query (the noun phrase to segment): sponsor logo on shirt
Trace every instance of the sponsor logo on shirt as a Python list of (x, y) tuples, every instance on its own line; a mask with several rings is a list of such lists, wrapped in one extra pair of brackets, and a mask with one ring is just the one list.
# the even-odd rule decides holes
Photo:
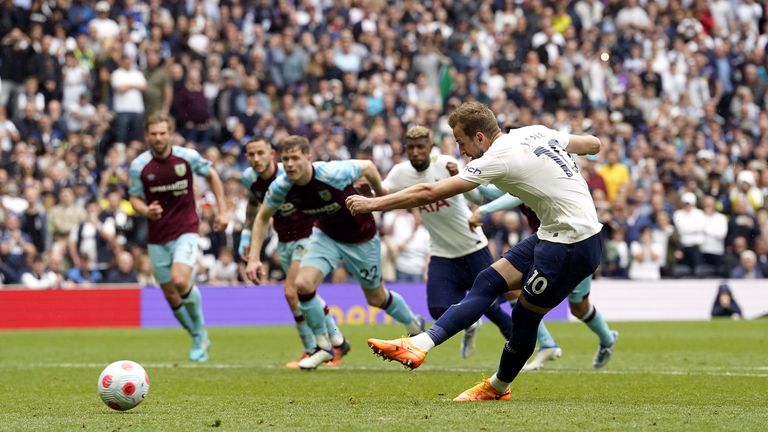
[(341, 209), (340, 204), (334, 202), (322, 207), (313, 209), (305, 209), (301, 212), (312, 215), (321, 214), (331, 214), (335, 213)]
[(474, 174), (478, 175), (482, 173), (482, 171), (478, 168), (467, 165), (464, 169), (471, 174)]
[(174, 192), (174, 195), (181, 195), (187, 193), (189, 183), (187, 179), (183, 179), (175, 182), (174, 183), (158, 185), (150, 187), (149, 190), (152, 194), (153, 193)]
[(442, 207), (451, 207), (449, 202), (446, 200), (439, 200), (437, 202), (421, 206), (420, 205), (418, 209), (421, 214), (421, 212), (430, 213), (435, 212), (439, 212)]

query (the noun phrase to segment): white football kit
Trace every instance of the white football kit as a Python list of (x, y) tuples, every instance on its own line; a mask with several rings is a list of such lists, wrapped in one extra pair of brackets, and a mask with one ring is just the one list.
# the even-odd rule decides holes
[[(468, 223), (471, 214), (466, 201), (462, 195), (459, 195), (418, 207), (425, 226), (430, 234), (431, 255), (446, 258), (455, 258), (468, 255), (487, 246), (488, 242), (480, 227), (471, 230)], [(393, 167), (383, 182), (384, 187), (391, 193), (397, 192), (410, 186), (422, 183), (432, 183), (447, 178), (451, 176), (446, 167), (448, 162), (457, 163), (455, 159), (446, 155), (431, 155), (430, 165), (426, 170), (419, 172), (411, 165), (410, 161), (402, 162)]]
[(481, 185), (492, 184), (505, 192), (518, 197), (535, 212), (541, 222), (537, 235), (539, 239), (557, 243), (572, 244), (588, 238), (601, 231), (602, 226), (598, 220), (594, 204), (586, 182), (581, 175), (577, 165), (566, 150), (570, 138), (568, 134), (537, 125), (514, 129), (496, 140), (482, 157), (471, 160), (459, 174), (461, 178)]

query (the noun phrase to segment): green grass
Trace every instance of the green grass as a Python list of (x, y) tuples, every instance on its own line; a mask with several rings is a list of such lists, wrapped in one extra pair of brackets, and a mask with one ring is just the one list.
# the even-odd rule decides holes
[[(101, 330), (0, 332), (0, 430), (158, 431), (223, 430), (229, 431), (280, 430), (499, 431), (579, 430), (658, 431), (766, 430), (768, 416), (768, 320), (667, 323), (619, 323), (614, 326), (622, 333), (614, 357), (604, 371), (594, 371), (590, 364), (596, 348), (596, 337), (580, 323), (550, 323), (550, 328), (564, 350), (564, 356), (541, 372), (521, 374), (513, 385), (512, 402), (454, 403), (450, 399), (495, 370), (503, 340), (490, 323), (482, 327), (476, 355), (466, 361), (459, 358), (457, 337), (433, 351), (421, 369), (412, 372), (374, 357), (365, 345), (366, 337), (399, 337), (400, 326), (344, 327), (353, 349), (342, 367), (308, 372), (282, 369), (282, 364), (299, 353), (298, 339), (292, 327), (248, 328), (211, 328), (213, 347), (208, 364), (195, 365), (185, 361), (189, 340), (180, 330)], [(141, 362), (152, 378), (148, 399), (134, 410), (120, 413), (103, 406), (96, 392), (96, 381), (103, 367), (119, 358)]]

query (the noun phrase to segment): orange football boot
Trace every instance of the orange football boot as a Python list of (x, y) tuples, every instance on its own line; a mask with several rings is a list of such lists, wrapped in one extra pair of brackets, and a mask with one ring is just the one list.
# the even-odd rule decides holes
[(484, 379), (482, 382), (469, 389), (464, 391), (460, 395), (453, 399), (453, 401), (475, 401), (498, 400), (503, 400), (507, 401), (511, 399), (511, 391), (508, 390), (503, 393), (499, 393), (490, 383), (489, 379)]
[(372, 349), (375, 354), (385, 359), (396, 361), (411, 369), (418, 368), (423, 362), (428, 352), (422, 351), (412, 345), (406, 337), (392, 340), (368, 339), (368, 344)]

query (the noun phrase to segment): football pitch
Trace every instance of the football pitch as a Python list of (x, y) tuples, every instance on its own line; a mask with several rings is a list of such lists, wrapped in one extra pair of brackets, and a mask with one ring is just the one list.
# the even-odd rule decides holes
[[(495, 370), (503, 340), (491, 323), (482, 326), (476, 354), (466, 361), (459, 356), (460, 335), (432, 351), (423, 366), (414, 372), (374, 357), (364, 341), (369, 337), (398, 337), (401, 326), (352, 326), (342, 327), (353, 348), (341, 367), (313, 371), (285, 370), (281, 366), (301, 351), (294, 327), (264, 327), (210, 328), (213, 346), (209, 363), (192, 364), (186, 360), (189, 338), (179, 329), (39, 331), (0, 331), (0, 431), (110, 431), (275, 430), (502, 431), (582, 430), (587, 431), (661, 431), (766, 430), (768, 423), (768, 319), (749, 321), (614, 323), (621, 336), (611, 361), (604, 370), (594, 371), (590, 365), (597, 346), (596, 338), (582, 323), (549, 323), (550, 330), (563, 349), (563, 357), (538, 372), (522, 373), (512, 386), (512, 402), (454, 403), (451, 399)], [(145, 402), (129, 412), (115, 412), (103, 405), (96, 392), (97, 377), (106, 365), (121, 358), (141, 362), (150, 376), (150, 392)]]

